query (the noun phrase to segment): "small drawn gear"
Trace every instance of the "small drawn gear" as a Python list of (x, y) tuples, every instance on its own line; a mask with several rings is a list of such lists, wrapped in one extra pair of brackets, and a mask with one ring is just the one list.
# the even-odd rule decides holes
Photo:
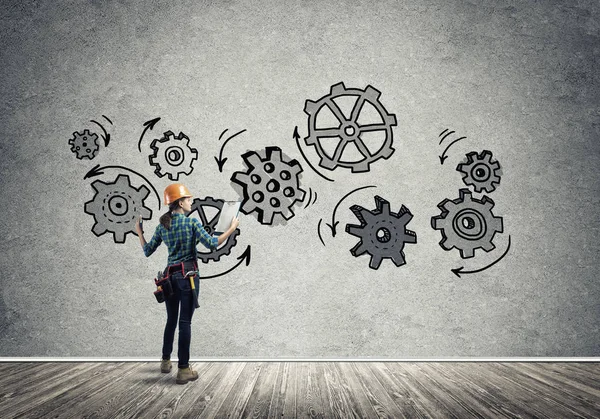
[(171, 181), (177, 181), (180, 174), (190, 175), (193, 170), (193, 162), (198, 159), (198, 154), (197, 149), (189, 147), (189, 138), (181, 131), (176, 138), (172, 131), (168, 131), (159, 139), (154, 139), (150, 145), (154, 152), (149, 157), (150, 164), (156, 167), (155, 172), (158, 177), (163, 177), (166, 173)]
[(96, 192), (92, 200), (85, 203), (84, 212), (93, 216), (95, 221), (91, 231), (98, 237), (108, 232), (113, 232), (115, 243), (124, 243), (126, 234), (131, 233), (137, 236), (135, 225), (140, 214), (143, 219), (151, 219), (152, 210), (143, 205), (145, 199), (151, 191), (143, 184), (137, 189), (131, 185), (128, 175), (119, 174), (114, 183), (105, 183), (100, 180), (94, 181), (91, 185)]
[(467, 186), (473, 186), (475, 191), (479, 193), (483, 191), (490, 193), (496, 189), (496, 185), (500, 183), (500, 163), (496, 160), (492, 161), (492, 152), (488, 150), (484, 150), (479, 154), (476, 152), (471, 152), (466, 155), (467, 159), (458, 165), (456, 170), (462, 173), (462, 179)]
[[(321, 159), (319, 166), (332, 171), (338, 166), (349, 168), (354, 172), (365, 172), (369, 171), (370, 164), (382, 158), (387, 160), (394, 152), (392, 127), (397, 125), (395, 114), (389, 114), (379, 101), (380, 91), (369, 85), (363, 90), (355, 88), (346, 89), (342, 82), (331, 86), (330, 93), (316, 101), (306, 100), (304, 112), (309, 115), (308, 122), (308, 136), (304, 138), (306, 144), (314, 146)], [(385, 132), (385, 140), (377, 151), (371, 152), (360, 135), (364, 133), (378, 131)], [(365, 102), (373, 106), (381, 119), (380, 123), (359, 125), (358, 120), (361, 114)], [(329, 108), (340, 124), (326, 128), (317, 128), (317, 116), (325, 107)], [(344, 96), (358, 96), (349, 117), (344, 114), (334, 99)], [(363, 158), (357, 161), (341, 161), (342, 156), (346, 147), (350, 143), (354, 144)], [(321, 139), (336, 137), (340, 140), (331, 156), (324, 150)]]
[(375, 270), (379, 268), (384, 258), (391, 259), (394, 264), (399, 267), (405, 264), (404, 245), (408, 243), (413, 244), (417, 243), (417, 237), (415, 232), (405, 229), (407, 225), (413, 217), (408, 208), (402, 205), (398, 213), (391, 212), (389, 202), (379, 196), (375, 196), (376, 209), (370, 211), (358, 205), (353, 205), (350, 209), (361, 223), (360, 225), (346, 224), (346, 232), (362, 239), (350, 251), (353, 256), (357, 257), (365, 253), (371, 254), (369, 267)]
[(98, 139), (98, 135), (90, 132), (87, 128), (82, 132), (73, 132), (73, 138), (69, 139), (69, 143), (71, 146), (71, 151), (75, 153), (77, 158), (80, 159), (87, 158), (91, 160), (98, 154), (99, 148)]
[(475, 249), (480, 248), (487, 252), (496, 248), (492, 241), (495, 234), (503, 232), (503, 218), (494, 216), (492, 210), (495, 204), (493, 200), (486, 196), (480, 200), (473, 198), (469, 189), (459, 189), (459, 199), (452, 200), (446, 199), (437, 205), (442, 211), (441, 215), (432, 217), (431, 224), (435, 230), (441, 230), (443, 239), (439, 244), (443, 249), (448, 251), (455, 247), (460, 251), (461, 258), (465, 259), (473, 257)]
[(306, 193), (300, 186), (300, 174), (303, 170), (298, 161), (294, 159), (287, 161), (282, 157), (282, 153), (280, 147), (270, 146), (260, 153), (253, 151), (246, 152), (242, 156), (247, 167), (247, 172), (235, 172), (231, 178), (233, 182), (243, 187), (243, 199), (240, 210), (244, 215), (256, 211), (258, 215), (258, 219), (261, 224), (273, 224), (274, 216), (279, 213), (286, 221), (294, 216), (292, 208), (296, 202), (302, 202)]
[[(190, 212), (185, 215), (189, 216), (198, 213), (199, 220), (208, 234), (212, 235), (219, 218), (221, 210), (225, 200), (215, 199), (211, 197), (207, 197), (203, 199), (195, 198), (193, 201)], [(220, 260), (221, 256), (229, 255), (231, 253), (231, 249), (237, 244), (237, 237), (240, 233), (240, 229), (236, 229), (221, 246), (221, 247), (209, 252), (203, 252), (197, 251), (197, 256), (203, 263), (207, 263), (212, 260), (216, 262)], [(217, 209), (218, 213), (209, 220), (204, 209), (206, 207), (211, 207)]]

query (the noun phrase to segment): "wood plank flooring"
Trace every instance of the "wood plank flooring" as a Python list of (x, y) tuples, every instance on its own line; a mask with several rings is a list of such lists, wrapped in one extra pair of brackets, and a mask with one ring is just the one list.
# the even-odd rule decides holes
[(516, 418), (600, 418), (600, 363), (446, 362), (348, 362), (201, 362), (191, 364), (199, 373), (199, 380), (183, 385), (175, 384), (176, 364), (170, 374), (160, 374), (158, 362), (0, 362), (0, 418), (211, 418), (303, 418), (307, 417), (336, 418)]

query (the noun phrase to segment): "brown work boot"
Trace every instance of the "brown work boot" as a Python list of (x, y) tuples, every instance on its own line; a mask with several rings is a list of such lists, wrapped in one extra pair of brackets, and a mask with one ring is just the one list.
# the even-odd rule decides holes
[(161, 372), (163, 373), (167, 373), (171, 372), (172, 366), (171, 362), (172, 361), (168, 360), (161, 359)]
[(176, 381), (177, 384), (185, 384), (190, 381), (194, 381), (194, 380), (198, 379), (198, 374), (197, 372), (192, 370), (190, 366), (186, 368), (180, 368), (179, 367), (177, 376)]

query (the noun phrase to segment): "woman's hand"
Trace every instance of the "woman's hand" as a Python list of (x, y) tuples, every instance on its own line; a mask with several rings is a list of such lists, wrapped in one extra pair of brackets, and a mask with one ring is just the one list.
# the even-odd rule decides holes
[(140, 215), (137, 220), (137, 221), (135, 225), (135, 230), (138, 235), (138, 236), (142, 237), (143, 235), (142, 222), (143, 224), (142, 216)]
[(230, 230), (235, 230), (239, 225), (239, 217), (234, 217), (232, 220), (230, 227)]

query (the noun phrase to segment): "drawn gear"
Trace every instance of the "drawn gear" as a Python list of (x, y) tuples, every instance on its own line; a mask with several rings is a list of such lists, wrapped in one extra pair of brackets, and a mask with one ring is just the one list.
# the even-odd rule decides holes
[[(307, 145), (315, 146), (317, 152), (321, 159), (319, 166), (332, 171), (338, 166), (351, 168), (352, 172), (365, 172), (369, 171), (370, 164), (382, 158), (387, 159), (394, 153), (392, 146), (393, 138), (392, 127), (397, 125), (395, 115), (388, 113), (379, 101), (381, 92), (369, 85), (364, 90), (358, 89), (346, 89), (343, 82), (331, 86), (330, 95), (326, 95), (315, 102), (308, 99), (305, 103), (304, 112), (309, 115), (308, 124), (308, 136), (304, 139)], [(381, 147), (373, 153), (368, 149), (360, 134), (375, 131), (385, 131), (385, 139)], [(381, 118), (381, 123), (361, 125), (357, 122), (363, 109), (365, 102), (373, 106)], [(322, 129), (316, 127), (317, 117), (324, 107), (329, 107), (340, 125)], [(334, 99), (343, 96), (358, 96), (349, 118), (345, 116)], [(364, 158), (357, 161), (341, 161), (346, 146), (352, 142)], [(321, 138), (336, 137), (340, 139), (332, 156), (327, 154), (322, 145)]]
[(98, 237), (108, 232), (113, 232), (115, 243), (124, 243), (126, 234), (131, 233), (137, 236), (135, 225), (140, 214), (143, 219), (151, 219), (152, 213), (151, 209), (144, 206), (144, 201), (151, 191), (144, 185), (136, 189), (130, 184), (129, 176), (120, 174), (113, 183), (105, 183), (100, 180), (94, 181), (91, 185), (96, 192), (92, 200), (85, 203), (84, 212), (94, 216), (95, 223), (91, 231)]
[(390, 211), (390, 203), (379, 196), (375, 196), (376, 209), (370, 211), (358, 205), (353, 205), (350, 209), (361, 223), (360, 225), (346, 224), (346, 232), (362, 239), (350, 251), (355, 258), (365, 253), (371, 254), (370, 269), (378, 269), (383, 259), (388, 257), (398, 267), (405, 264), (405, 256), (403, 251), (405, 243), (416, 244), (417, 240), (416, 233), (405, 228), (413, 217), (408, 208), (403, 205), (397, 214)]
[(283, 159), (280, 147), (270, 146), (260, 153), (249, 151), (242, 155), (247, 168), (247, 172), (235, 172), (230, 179), (243, 187), (243, 199), (240, 210), (244, 215), (256, 211), (258, 215), (258, 219), (261, 224), (272, 224), (276, 214), (280, 214), (286, 221), (294, 216), (292, 208), (297, 201), (302, 202), (306, 193), (300, 186), (300, 174), (303, 170), (298, 161), (294, 159), (287, 161)]
[(73, 138), (69, 139), (69, 144), (71, 144), (71, 151), (75, 153), (77, 158), (80, 159), (87, 158), (91, 160), (98, 154), (99, 148), (98, 139), (98, 135), (90, 132), (87, 128), (82, 132), (73, 132)]
[[(211, 197), (207, 197), (203, 199), (195, 198), (193, 201), (190, 212), (185, 215), (189, 217), (195, 212), (198, 214), (199, 220), (208, 234), (212, 235), (217, 224), (224, 201), (225, 200), (215, 199)], [(212, 261), (218, 262), (222, 256), (230, 255), (232, 249), (237, 243), (237, 237), (240, 233), (240, 229), (235, 229), (231, 235), (227, 239), (219, 248), (209, 252), (203, 252), (197, 251), (197, 258), (204, 263)], [(209, 220), (204, 209), (206, 207), (211, 207), (217, 209), (218, 213)]]
[(459, 199), (452, 200), (446, 199), (437, 205), (442, 211), (441, 215), (432, 217), (431, 224), (434, 229), (441, 230), (443, 239), (439, 244), (443, 249), (448, 251), (455, 247), (460, 251), (461, 258), (466, 259), (474, 256), (474, 250), (480, 248), (487, 252), (493, 250), (496, 246), (492, 243), (495, 233), (503, 233), (503, 217), (495, 217), (491, 211), (495, 204), (493, 200), (486, 196), (480, 200), (473, 198), (469, 189), (459, 189)]
[(166, 173), (171, 181), (177, 181), (180, 174), (190, 175), (193, 170), (192, 162), (198, 159), (198, 154), (197, 150), (189, 146), (189, 138), (181, 132), (175, 137), (173, 131), (168, 131), (159, 139), (154, 139), (150, 145), (154, 152), (149, 158), (150, 164), (156, 167), (155, 172), (158, 177), (163, 177)]
[(499, 173), (500, 165), (497, 160), (492, 161), (492, 152), (488, 150), (483, 150), (479, 155), (475, 152), (471, 152), (466, 155), (467, 160), (457, 165), (456, 170), (462, 173), (463, 180), (466, 185), (474, 187), (475, 192), (479, 193), (483, 191), (490, 193), (496, 189), (496, 185), (500, 183), (500, 177)]
[(191, 197), (192, 195), (186, 186), (177, 182), (176, 184), (172, 184), (166, 187), (163, 194), (164, 200), (164, 205), (168, 205), (177, 200), (184, 197)]

